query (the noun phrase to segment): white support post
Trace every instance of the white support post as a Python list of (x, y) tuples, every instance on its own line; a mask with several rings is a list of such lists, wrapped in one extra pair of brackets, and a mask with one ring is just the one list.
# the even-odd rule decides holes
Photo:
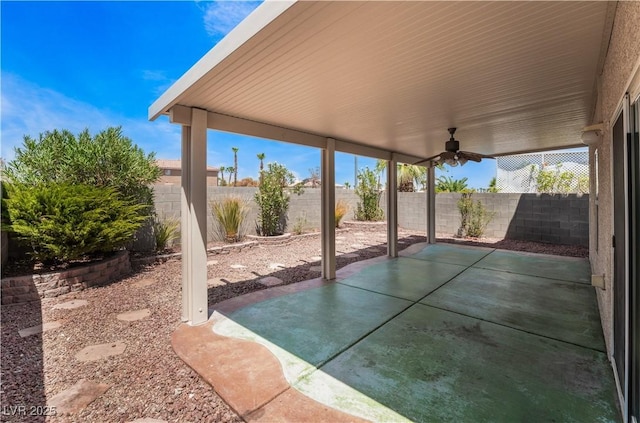
[(435, 220), (436, 216), (435, 205), (436, 200), (435, 193), (435, 167), (431, 164), (427, 169), (427, 188), (426, 192), (427, 196), (427, 228), (426, 232), (427, 238), (427, 242), (430, 244), (435, 244), (436, 242)]
[(204, 324), (208, 319), (206, 247), (207, 239), (207, 222), (206, 203), (207, 199), (206, 180), (207, 111), (199, 109), (191, 109), (191, 125), (183, 127), (182, 136), (182, 194), (181, 198), (182, 268), (183, 306), (182, 319), (192, 325)]
[(181, 173), (181, 231), (182, 271), (182, 321), (187, 322), (191, 319), (189, 312), (191, 308), (190, 300), (191, 298), (190, 288), (191, 290), (190, 263), (189, 258), (190, 254), (189, 250), (190, 242), (189, 234), (191, 233), (190, 225), (191, 221), (190, 217), (191, 192), (190, 185), (190, 162), (191, 140), (191, 127), (184, 125), (182, 129)]
[(387, 252), (389, 257), (398, 257), (398, 230), (397, 207), (398, 200), (397, 177), (397, 162), (393, 153), (390, 158), (392, 159), (387, 161)]
[(321, 228), (322, 250), (322, 278), (326, 280), (332, 280), (336, 278), (335, 241), (335, 140), (331, 139), (327, 139), (326, 149), (322, 149), (321, 164)]

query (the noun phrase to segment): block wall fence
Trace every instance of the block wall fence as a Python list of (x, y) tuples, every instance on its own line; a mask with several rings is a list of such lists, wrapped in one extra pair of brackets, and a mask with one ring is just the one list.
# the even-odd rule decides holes
[[(494, 216), (485, 232), (485, 237), (525, 240), (551, 243), (588, 246), (589, 238), (589, 202), (588, 195), (568, 195), (485, 193), (473, 193), (473, 199), (481, 201)], [(319, 229), (321, 208), (320, 204), (320, 189), (307, 188), (302, 195), (292, 195), (288, 215), (288, 232), (298, 222), (304, 223), (305, 229)], [(208, 187), (208, 233), (211, 240), (215, 239), (213, 233), (213, 219), (211, 215), (210, 204), (230, 196), (240, 197), (246, 200), (249, 206), (245, 229), (247, 234), (254, 234), (258, 208), (253, 198), (257, 189), (253, 187)], [(413, 193), (399, 192), (398, 197), (398, 221), (400, 227), (424, 232), (426, 227), (426, 196), (425, 192)], [(460, 214), (456, 204), (462, 195), (455, 193), (438, 193), (436, 197), (436, 231), (438, 235), (449, 235), (457, 233), (460, 225)], [(156, 210), (160, 219), (180, 218), (180, 187), (172, 185), (156, 185), (154, 189)], [(344, 220), (353, 220), (358, 200), (354, 190), (336, 189), (336, 201), (343, 200), (351, 207)], [(386, 199), (383, 193), (380, 204), (386, 215)], [(148, 244), (150, 237), (143, 235), (141, 244)], [(146, 245), (138, 245), (138, 249), (145, 249)]]

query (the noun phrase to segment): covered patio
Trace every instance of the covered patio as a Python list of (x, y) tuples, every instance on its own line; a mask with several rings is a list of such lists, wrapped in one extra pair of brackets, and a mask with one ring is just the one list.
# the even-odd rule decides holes
[[(231, 337), (247, 329), (306, 363), (271, 391), (235, 408), (243, 416), (268, 418), (271, 407), (292, 402), (278, 400), (280, 394), (313, 382), (313, 375), (326, 374), (395, 413), (416, 420), (534, 420), (617, 420), (616, 397), (626, 423), (638, 420), (640, 379), (638, 327), (638, 216), (640, 96), (640, 6), (632, 2), (275, 2), (264, 2), (177, 81), (148, 110), (152, 120), (164, 115), (182, 127), (182, 177), (183, 325), (174, 336), (174, 348), (196, 369), (192, 355), (211, 358), (213, 326)], [(396, 172), (387, 172), (387, 255), (379, 267), (346, 277), (336, 272), (335, 207), (335, 152), (343, 152), (386, 160), (390, 170), (399, 163), (422, 164), (428, 168), (425, 233), (429, 244), (435, 244), (434, 162), (429, 159), (443, 151), (447, 128), (456, 127), (461, 150), (495, 156), (580, 146), (583, 133), (590, 146), (590, 260), (573, 265), (495, 251), (468, 253), (432, 245), (412, 258), (398, 257)], [(307, 283), (317, 289), (252, 305), (221, 317), (222, 309), (211, 317), (206, 292), (206, 158), (209, 129), (316, 147), (321, 154), (322, 206), (322, 279)], [(230, 348), (220, 352), (200, 373), (218, 389), (253, 390), (254, 373), (237, 386), (220, 384), (209, 377), (224, 374), (230, 359), (249, 363)], [(403, 406), (409, 386), (421, 394)], [(348, 401), (338, 396), (331, 408)], [(294, 309), (306, 311), (300, 316), (286, 313)], [(180, 353), (188, 338), (194, 345)], [(321, 343), (308, 343), (322, 333)], [(295, 421), (302, 407), (291, 411)], [(226, 337), (228, 346), (240, 342)], [(402, 364), (399, 370), (384, 363)], [(373, 415), (373, 420), (395, 420)], [(547, 266), (554, 272), (539, 274)]]
[(397, 258), (379, 258), (340, 269), (335, 283), (316, 281), (254, 293), (253, 298), (239, 297), (217, 305), (210, 324), (197, 327), (182, 326), (173, 334), (173, 347), (183, 360), (214, 386), (218, 394), (247, 421), (352, 421), (357, 418), (372, 421), (588, 421), (619, 422), (614, 380), (607, 360), (595, 295), (589, 284), (590, 273), (588, 260), (481, 248), (422, 243), (408, 248)]

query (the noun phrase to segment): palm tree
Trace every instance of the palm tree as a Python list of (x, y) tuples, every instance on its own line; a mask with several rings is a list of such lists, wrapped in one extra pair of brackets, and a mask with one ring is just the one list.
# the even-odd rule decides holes
[(223, 186), (221, 185), (225, 185), (224, 172), (228, 169), (224, 166), (220, 166), (219, 170), (220, 174), (220, 178), (222, 182), (221, 184), (219, 180), (219, 182), (218, 185)]
[[(425, 173), (426, 169), (420, 166), (398, 163), (397, 166), (398, 186), (398, 190), (402, 192), (411, 192), (415, 191), (414, 186), (414, 182), (421, 177), (421, 175)], [(381, 186), (380, 181), (381, 174), (386, 170), (387, 164), (387, 160), (377, 159), (375, 167), (375, 171), (378, 176), (378, 186)]]
[(259, 153), (258, 152), (257, 157), (260, 161), (260, 168), (259, 177), (260, 183), (262, 180), (263, 166), (263, 162), (265, 158), (265, 153)]
[(402, 163), (397, 165), (398, 176), (399, 192), (415, 192), (414, 183), (424, 172), (426, 168), (415, 165), (406, 164)]
[(237, 176), (238, 166), (237, 153), (239, 150), (240, 149), (236, 147), (232, 147), (232, 150), (234, 154), (234, 182), (233, 186), (235, 187), (237, 183)]
[(437, 180), (436, 188), (436, 192), (462, 192), (468, 189), (467, 182), (468, 178), (466, 177), (459, 180), (454, 179), (451, 177), (440, 176)]
[(496, 177), (494, 177), (490, 180), (489, 185), (487, 191), (487, 192), (492, 193), (497, 193), (501, 190), (497, 187), (497, 181)]

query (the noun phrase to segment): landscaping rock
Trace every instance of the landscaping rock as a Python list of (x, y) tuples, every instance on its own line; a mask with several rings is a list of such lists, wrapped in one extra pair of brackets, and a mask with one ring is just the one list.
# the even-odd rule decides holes
[(74, 309), (88, 305), (88, 301), (84, 300), (79, 300), (75, 299), (77, 300), (73, 300), (57, 304), (52, 307), (54, 309)]
[(82, 379), (70, 388), (55, 395), (49, 399), (48, 406), (55, 407), (56, 415), (71, 413), (76, 413), (84, 408), (109, 389), (109, 385), (100, 383), (96, 383), (85, 379)]
[(156, 280), (152, 278), (145, 278), (141, 280), (132, 284), (132, 286), (139, 287), (144, 287), (152, 285), (156, 283)]
[(270, 276), (260, 279), (258, 282), (263, 285), (268, 286), (273, 286), (278, 285), (283, 283), (283, 281), (276, 277)]
[(23, 338), (33, 335), (45, 332), (46, 331), (58, 328), (62, 325), (57, 320), (52, 322), (48, 322), (41, 325), (38, 325), (19, 330), (19, 335)]
[(110, 343), (88, 346), (76, 354), (76, 359), (81, 362), (94, 361), (100, 360), (112, 356), (122, 354), (126, 348), (126, 343), (119, 341)]
[(139, 310), (135, 310), (118, 314), (116, 319), (123, 321), (128, 321), (128, 322), (140, 320), (150, 316), (151, 313), (149, 309), (141, 309)]

